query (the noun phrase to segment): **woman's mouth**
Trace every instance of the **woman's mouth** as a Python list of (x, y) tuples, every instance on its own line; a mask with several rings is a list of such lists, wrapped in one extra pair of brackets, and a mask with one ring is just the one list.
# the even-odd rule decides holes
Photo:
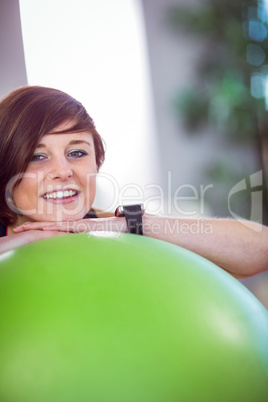
[(59, 190), (61, 191), (56, 191), (48, 193), (46, 193), (41, 197), (47, 201), (55, 203), (66, 203), (74, 201), (78, 196), (79, 195), (79, 191), (73, 190)]

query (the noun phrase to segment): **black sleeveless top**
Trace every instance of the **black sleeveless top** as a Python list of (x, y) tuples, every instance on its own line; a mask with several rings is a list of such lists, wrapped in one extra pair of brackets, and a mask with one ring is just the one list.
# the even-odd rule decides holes
[[(85, 216), (84, 218), (98, 218), (98, 217), (94, 209), (91, 209)], [(6, 236), (6, 233), (7, 227), (0, 222), (0, 237), (2, 237)]]
[(0, 224), (0, 237), (2, 237), (6, 236), (6, 233), (7, 227), (5, 226), (1, 223)]

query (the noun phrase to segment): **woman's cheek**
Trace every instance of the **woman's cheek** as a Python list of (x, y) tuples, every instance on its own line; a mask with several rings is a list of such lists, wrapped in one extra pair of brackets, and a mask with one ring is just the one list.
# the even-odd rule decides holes
[(23, 179), (21, 183), (13, 191), (13, 200), (15, 205), (20, 211), (22, 215), (34, 214), (38, 213), (38, 183), (30, 179)]

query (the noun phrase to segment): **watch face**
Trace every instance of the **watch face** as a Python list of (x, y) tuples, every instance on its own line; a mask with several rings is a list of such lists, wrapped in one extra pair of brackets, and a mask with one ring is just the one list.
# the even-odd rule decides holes
[(118, 206), (115, 211), (115, 216), (119, 217), (123, 217), (124, 215), (123, 206)]
[[(134, 208), (138, 206), (142, 207), (141, 208), (142, 215), (144, 214), (145, 210), (144, 205), (142, 204), (138, 204), (134, 205), (121, 205), (116, 208), (115, 212), (115, 216), (120, 217), (126, 216), (125, 215), (124, 210), (124, 206), (127, 210), (128, 206), (130, 209)], [(134, 209), (133, 213), (135, 214), (138, 212)], [(129, 211), (130, 214), (133, 211)]]

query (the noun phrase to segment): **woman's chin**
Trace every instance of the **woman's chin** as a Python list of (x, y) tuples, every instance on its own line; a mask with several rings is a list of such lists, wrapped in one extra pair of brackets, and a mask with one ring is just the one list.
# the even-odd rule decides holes
[(62, 222), (78, 220), (83, 219), (89, 209), (86, 205), (82, 204), (83, 205), (76, 205), (71, 207), (70, 205), (52, 205), (46, 208), (39, 209), (36, 214), (28, 214), (29, 220), (41, 222)]
[(82, 219), (86, 215), (86, 211), (85, 213), (78, 213), (74, 214), (68, 213), (48, 214), (44, 214), (29, 216), (25, 216), (24, 222), (25, 221), (46, 222), (56, 223), (74, 221)]

